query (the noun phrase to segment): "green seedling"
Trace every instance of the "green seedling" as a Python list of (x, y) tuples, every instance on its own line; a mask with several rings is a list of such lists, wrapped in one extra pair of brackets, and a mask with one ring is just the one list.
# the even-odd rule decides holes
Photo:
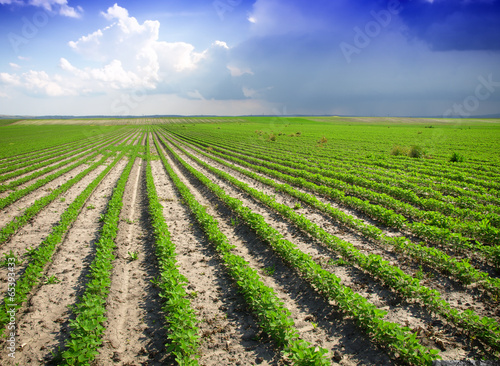
[(23, 263), (11, 249), (9, 253), (4, 253), (3, 255), (4, 259), (0, 261), (0, 267), (6, 267), (10, 264), (18, 265)]
[(271, 265), (273, 266), (265, 267), (263, 270), (266, 274), (270, 276), (274, 275), (275, 271), (276, 270), (275, 265)]
[(37, 252), (37, 248), (34, 248), (30, 246), (30, 247), (26, 249), (25, 256), (30, 257), (31, 257)]
[(129, 261), (134, 261), (138, 259), (139, 253), (139, 252), (135, 251), (137, 252), (128, 252), (129, 257)]
[(56, 284), (62, 281), (59, 279), (54, 275), (53, 275), (49, 277), (46, 277), (46, 279), (44, 283), (45, 284)]
[(328, 263), (329, 265), (336, 266), (344, 266), (348, 265), (348, 261), (347, 263), (343, 258), (339, 258), (336, 260), (330, 259)]

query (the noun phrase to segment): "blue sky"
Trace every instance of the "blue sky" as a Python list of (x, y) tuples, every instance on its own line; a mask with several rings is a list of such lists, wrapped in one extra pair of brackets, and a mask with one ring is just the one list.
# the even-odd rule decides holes
[(379, 0), (318, 0), (311, 2), (292, 0), (164, 0), (160, 1), (0, 0), (0, 115), (105, 115), (198, 114), (236, 115), (253, 114), (317, 114), (395, 116), (447, 116), (462, 117), (500, 113), (500, 0)]

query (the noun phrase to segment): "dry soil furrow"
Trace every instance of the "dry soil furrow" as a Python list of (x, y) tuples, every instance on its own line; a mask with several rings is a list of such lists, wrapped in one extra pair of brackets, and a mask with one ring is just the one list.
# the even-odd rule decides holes
[[(463, 357), (469, 352), (473, 352), (464, 336), (455, 334), (455, 328), (449, 326), (444, 332), (442, 328), (443, 322), (436, 319), (423, 307), (417, 304), (409, 303), (375, 280), (368, 274), (352, 266), (325, 266), (325, 268), (333, 272), (342, 279), (343, 283), (368, 299), (378, 307), (388, 311), (386, 320), (410, 326), (415, 329), (429, 329), (428, 333), (433, 337), (426, 337), (426, 342), (435, 347), (441, 347), (445, 354), (451, 359)], [(184, 155), (180, 154), (187, 161), (211, 180), (219, 185), (230, 195), (243, 201), (244, 205), (263, 215), (268, 223), (283, 234), (285, 238), (293, 242), (303, 251), (311, 255), (318, 262), (325, 264), (331, 259), (335, 259), (335, 255), (307, 235), (298, 232), (292, 224), (288, 222), (229, 183), (220, 179)], [(317, 212), (306, 213), (308, 218), (317, 223), (323, 219)], [(293, 206), (294, 201), (288, 196), (283, 203)], [(323, 229), (332, 224), (328, 222), (322, 222)], [(259, 190), (272, 189), (259, 186)], [(266, 193), (274, 194), (274, 190)]]
[(87, 279), (88, 267), (92, 261), (95, 254), (95, 243), (99, 236), (99, 231), (102, 226), (100, 220), (101, 214), (105, 213), (108, 201), (121, 174), (127, 163), (126, 159), (122, 159), (106, 176), (89, 198), (81, 212), (55, 253), (52, 261), (46, 271), (45, 279), (52, 278), (52, 283), (46, 283), (37, 288), (29, 300), (29, 304), (23, 313), (19, 313), (18, 324), (18, 335), (17, 344), (21, 347), (16, 354), (16, 362), (25, 365), (43, 365), (52, 359), (52, 352), (57, 352), (59, 347), (63, 346), (65, 340), (69, 333), (69, 321), (70, 312), (67, 306), (75, 303), (78, 296), (82, 294)]

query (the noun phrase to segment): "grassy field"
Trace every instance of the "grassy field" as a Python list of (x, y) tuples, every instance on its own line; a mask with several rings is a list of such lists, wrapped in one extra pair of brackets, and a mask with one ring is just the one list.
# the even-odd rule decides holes
[(191, 365), (431, 365), (434, 360), (499, 360), (500, 348), (500, 120), (475, 120), (338, 117), (202, 117), (65, 120), (25, 120), (0, 124), (0, 272), (5, 281), (1, 282), (0, 328), (4, 334), (0, 364)]

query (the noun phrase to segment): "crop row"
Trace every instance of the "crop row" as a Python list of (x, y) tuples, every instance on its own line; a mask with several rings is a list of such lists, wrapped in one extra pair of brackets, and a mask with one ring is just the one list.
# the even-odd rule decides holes
[[(216, 150), (221, 150), (226, 153), (254, 163), (275, 169), (286, 169), (287, 173), (302, 177), (308, 176), (318, 183), (334, 188), (338, 189), (350, 195), (383, 205), (384, 207), (389, 208), (404, 216), (405, 221), (409, 219), (418, 220), (427, 225), (435, 226), (455, 233), (459, 233), (471, 236), (474, 239), (482, 241), (489, 244), (500, 244), (500, 230), (493, 225), (500, 225), (500, 215), (492, 213), (488, 214), (486, 211), (481, 222), (465, 222), (459, 218), (447, 216), (437, 211), (427, 211), (421, 210), (407, 203), (401, 201), (385, 193), (381, 193), (360, 186), (347, 183), (334, 177), (342, 173), (333, 172), (328, 170), (311, 167), (311, 164), (305, 164), (294, 162), (292, 157), (286, 158), (283, 156), (279, 158), (268, 155), (246, 152), (246, 154), (237, 153), (233, 151), (227, 151), (226, 149), (216, 148)], [(451, 205), (449, 209), (454, 212), (465, 211), (470, 211)], [(440, 202), (436, 200), (427, 199), (426, 202)]]
[(278, 203), (274, 198), (249, 186), (226, 173), (207, 164), (182, 149), (181, 151), (202, 166), (241, 189), (279, 213), (290, 221), (296, 226), (308, 233), (339, 254), (348, 262), (358, 266), (401, 294), (406, 298), (421, 301), (431, 311), (442, 316), (452, 322), (458, 327), (480, 339), (494, 349), (500, 350), (500, 327), (494, 319), (479, 316), (471, 309), (462, 312), (454, 308), (442, 298), (438, 292), (420, 284), (420, 280), (406, 274), (399, 268), (391, 265), (378, 255), (370, 254), (363, 254), (350, 243), (329, 233), (302, 215), (298, 214), (291, 208), (286, 205)]
[[(500, 247), (484, 245), (446, 227), (446, 223), (438, 220), (441, 216), (448, 222), (449, 218), (438, 213), (421, 211), (384, 194), (380, 194), (363, 188), (349, 185), (337, 181), (305, 170), (297, 169), (255, 158), (218, 148), (212, 148), (213, 153), (220, 150), (227, 155), (238, 157), (255, 165), (267, 167), (295, 178), (293, 183), (299, 185), (303, 182), (308, 182), (318, 184), (323, 192), (336, 201), (363, 212), (380, 221), (384, 224), (397, 229), (406, 229), (421, 237), (434, 243), (451, 246), (455, 248), (472, 249), (477, 251), (498, 266), (500, 262)], [(489, 241), (496, 242), (500, 240), (499, 230), (491, 226), (487, 219), (473, 227), (475, 232), (480, 232), (482, 237), (487, 237)], [(407, 210), (435, 218), (424, 222), (415, 221), (411, 222), (402, 214), (397, 212), (407, 213)], [(469, 227), (473, 223), (458, 223), (454, 226)], [(392, 205), (396, 210), (385, 207)]]
[[(275, 156), (292, 155), (298, 159), (302, 156), (314, 162), (318, 161), (348, 164), (347, 166), (370, 167), (376, 166), (388, 170), (397, 169), (406, 173), (401, 176), (414, 175), (434, 181), (437, 176), (441, 180), (449, 180), (452, 185), (458, 185), (484, 193), (499, 196), (498, 184), (494, 183), (492, 188), (491, 173), (488, 169), (487, 174), (480, 174), (480, 178), (470, 177), (482, 171), (483, 167), (476, 164), (473, 169), (464, 168), (463, 164), (458, 167), (438, 163), (438, 169), (429, 159), (422, 162), (407, 157), (375, 158), (369, 153), (365, 158), (361, 152), (342, 154), (342, 149), (329, 150), (319, 149), (311, 149), (309, 145), (300, 144), (301, 139), (294, 139), (293, 143), (274, 142), (270, 144), (263, 144), (261, 140), (253, 140), (246, 135), (242, 141), (241, 135), (212, 135), (207, 130), (199, 137), (206, 142), (208, 141), (241, 150), (248, 150), (257, 149), (263, 151), (267, 154)], [(190, 135), (196, 135), (194, 131), (190, 130)], [(186, 131), (183, 131), (182, 135), (186, 135)]]
[(23, 304), (26, 300), (30, 292), (38, 283), (47, 265), (51, 260), (54, 253), (57, 247), (64, 239), (67, 232), (78, 216), (88, 198), (99, 184), (117, 163), (122, 159), (126, 152), (125, 150), (113, 160), (103, 172), (101, 172), (69, 206), (61, 216), (57, 224), (34, 252), (30, 253), (30, 258), (25, 270), (22, 275), (15, 283), (15, 288), (9, 288), (8, 294), (0, 308), (0, 329), (5, 330), (5, 326), (10, 320), (10, 314), (15, 313)]
[(163, 309), (166, 315), (166, 322), (168, 326), (169, 351), (174, 355), (178, 365), (197, 365), (197, 355), (199, 344), (199, 339), (196, 314), (192, 308), (185, 289), (187, 280), (179, 271), (176, 259), (176, 246), (171, 240), (169, 231), (163, 215), (163, 207), (159, 200), (154, 182), (150, 161), (150, 141), (149, 134), (146, 146), (146, 175), (147, 193), (152, 227), (154, 232), (156, 253), (160, 275), (156, 283), (160, 290), (160, 296), (165, 300)]
[[(381, 171), (386, 172), (398, 172), (398, 179), (414, 178), (418, 181), (434, 183), (437, 179), (451, 187), (460, 187), (465, 190), (482, 194), (486, 197), (493, 197), (500, 198), (500, 191), (481, 186), (480, 182), (491, 180), (491, 174), (475, 180), (474, 184), (467, 181), (471, 173), (464, 173), (462, 164), (456, 168), (446, 165), (440, 164), (439, 169), (420, 166), (416, 160), (400, 157), (385, 158), (380, 156), (374, 157), (370, 155), (365, 159), (362, 153), (358, 153), (340, 157), (335, 156), (343, 149), (337, 149), (330, 151), (301, 146), (297, 143), (284, 146), (269, 143), (241, 141), (238, 137), (230, 138), (223, 136), (209, 138), (205, 134), (198, 137), (201, 141), (214, 143), (219, 146), (229, 148), (235, 151), (254, 151), (273, 156), (292, 156), (298, 161), (312, 164), (321, 163), (338, 165), (337, 170), (354, 170), (358, 171), (367, 169), (372, 170), (376, 174)], [(451, 168), (452, 172), (445, 173)], [(183, 130), (182, 135), (186, 135)]]
[(54, 163), (58, 161), (72, 156), (79, 153), (93, 148), (98, 143), (92, 142), (88, 142), (83, 145), (81, 145), (75, 148), (62, 152), (62, 153), (57, 151), (46, 157), (38, 157), (29, 161), (24, 162), (19, 164), (11, 165), (7, 168), (0, 171), (0, 182), (4, 181), (23, 174), (27, 173), (31, 171)]
[[(20, 164), (27, 165), (34, 164), (44, 160), (50, 159), (51, 157), (64, 154), (66, 152), (73, 150), (82, 146), (82, 141), (75, 141), (70, 143), (62, 145), (47, 149), (33, 150), (27, 153), (20, 156), (13, 156), (9, 158), (2, 160), (0, 164), (0, 172), (3, 173), (5, 168), (9, 167), (17, 167), (14, 169), (18, 169)], [(93, 140), (96, 142), (109, 138), (103, 135)], [(90, 141), (85, 141), (84, 144), (88, 145)]]
[(127, 148), (132, 152), (129, 160), (116, 185), (104, 215), (104, 222), (99, 239), (96, 243), (96, 254), (90, 266), (89, 280), (82, 296), (73, 309), (74, 319), (70, 320), (71, 332), (65, 346), (66, 350), (62, 354), (65, 365), (85, 365), (90, 363), (98, 353), (97, 349), (101, 344), (105, 329), (104, 325), (106, 309), (106, 302), (111, 282), (111, 274), (113, 266), (115, 243), (118, 227), (119, 217), (123, 204), (122, 200), (126, 184), (138, 152), (139, 146)]
[[(81, 149), (77, 149), (65, 155), (61, 155), (48, 161), (44, 160), (38, 163), (32, 163), (26, 168), (12, 172), (3, 177), (0, 178), (0, 183), (5, 181), (33, 171), (36, 172), (6, 184), (0, 186), (0, 193), (18, 186), (41, 175), (56, 169), (78, 159), (78, 158), (90, 153), (92, 151), (97, 150), (106, 145), (117, 143), (124, 135), (110, 137), (97, 143), (85, 147)], [(47, 166), (59, 162), (59, 163), (51, 166)]]
[(295, 269), (315, 288), (329, 300), (335, 301), (342, 311), (353, 317), (360, 326), (377, 342), (386, 346), (394, 357), (398, 357), (411, 364), (421, 365), (423, 364), (430, 365), (434, 359), (439, 358), (437, 350), (430, 350), (422, 346), (417, 340), (416, 333), (411, 333), (409, 328), (383, 320), (386, 312), (378, 309), (364, 298), (347, 287), (342, 285), (340, 278), (322, 268), (309, 255), (302, 252), (292, 243), (284, 239), (280, 233), (265, 222), (264, 218), (243, 205), (240, 200), (230, 197), (222, 189), (184, 161), (163, 141), (164, 145), (179, 162), (206, 187), (215, 194), (230, 208), (236, 213), (266, 242), (271, 246), (274, 251)]
[[(274, 188), (278, 191), (284, 192), (325, 213), (342, 224), (384, 244), (390, 245), (416, 260), (442, 272), (451, 275), (456, 279), (467, 285), (472, 283), (476, 283), (490, 293), (496, 298), (500, 298), (500, 279), (491, 277), (486, 273), (478, 270), (465, 260), (458, 260), (437, 249), (414, 243), (404, 237), (393, 237), (385, 235), (382, 230), (373, 225), (364, 222), (349, 215), (327, 203), (323, 203), (312, 194), (300, 192), (287, 184), (281, 184), (273, 180), (237, 166), (193, 147), (190, 147), (196, 152), (251, 178)], [(255, 166), (242, 160), (229, 156), (223, 156), (227, 159), (261, 172), (269, 176), (281, 177), (279, 173), (261, 166)], [(307, 183), (302, 186), (313, 191), (318, 191), (321, 187), (313, 183)]]
[(256, 270), (252, 269), (244, 259), (231, 251), (234, 247), (220, 230), (216, 219), (206, 212), (206, 208), (197, 201), (186, 185), (182, 182), (169, 165), (157, 142), (155, 141), (156, 146), (160, 157), (168, 174), (189, 207), (211, 243), (215, 246), (223, 261), (230, 275), (234, 280), (249, 306), (257, 317), (261, 327), (279, 346), (284, 348), (284, 352), (296, 365), (328, 365), (329, 363), (325, 355), (327, 351), (318, 347), (314, 347), (300, 338), (289, 311), (278, 298), (272, 289), (264, 285)]
[[(472, 241), (458, 233), (452, 232), (448, 229), (420, 222), (410, 222), (402, 215), (381, 205), (373, 204), (380, 195), (374, 193), (362, 198), (369, 198), (366, 200), (346, 194), (343, 190), (321, 184), (317, 184), (329, 179), (311, 173), (264, 161), (235, 153), (229, 153), (221, 149), (210, 148), (211, 153), (225, 158), (232, 157), (243, 157), (238, 159), (238, 163), (251, 163), (252, 169), (262, 171), (297, 186), (306, 188), (330, 198), (339, 203), (360, 211), (388, 226), (400, 230), (407, 230), (420, 237), (434, 243), (458, 249), (472, 250), (479, 253), (487, 261), (500, 268), (500, 246), (488, 246)], [(202, 144), (192, 143), (199, 146)], [(271, 169), (262, 170), (267, 167)]]
[[(101, 145), (93, 149), (95, 151), (86, 151), (54, 166), (45, 168), (30, 175), (19, 179), (8, 184), (0, 186), (0, 192), (2, 192), (13, 188), (19, 185), (34, 179), (48, 172), (52, 171), (76, 161), (76, 163), (56, 172), (34, 183), (29, 186), (11, 193), (6, 197), (0, 199), (0, 209), (1, 209), (11, 204), (29, 193), (73, 169), (91, 160), (104, 151), (112, 144), (116, 143), (117, 139), (107, 144)], [(89, 154), (88, 157), (80, 161), (78, 160)]]
[[(31, 206), (26, 209), (22, 215), (16, 217), (0, 230), (0, 245), (7, 241), (15, 232), (61, 194), (65, 192), (75, 184), (85, 177), (87, 174), (106, 162), (106, 161), (113, 153), (106, 152), (101, 160), (93, 164), (86, 169), (54, 190), (48, 195), (36, 200)], [(122, 147), (116, 149), (122, 149)]]
[[(281, 157), (269, 160), (285, 165), (291, 161), (295, 163), (297, 168), (313, 167), (319, 171), (326, 172), (329, 177), (337, 179), (347, 183), (353, 184), (368, 188), (378, 192), (385, 193), (402, 200), (427, 210), (434, 210), (468, 220), (482, 220), (487, 213), (497, 213), (489, 220), (500, 225), (500, 208), (490, 204), (483, 205), (472, 198), (445, 196), (441, 193), (434, 190), (429, 185), (423, 186), (421, 175), (417, 180), (418, 184), (412, 183), (405, 176), (405, 172), (400, 170), (395, 172), (386, 170), (380, 172), (375, 170), (369, 165), (353, 165), (343, 161), (334, 163), (331, 159), (325, 161), (318, 159), (315, 154), (314, 158), (302, 158), (287, 151), (271, 150), (259, 152), (262, 148), (244, 146), (245, 148), (239, 147), (238, 151), (253, 152), (254, 156), (259, 153), (264, 156)], [(499, 200), (492, 196), (480, 195), (483, 199), (492, 198), (496, 204)], [(426, 181), (434, 187), (441, 187), (442, 183), (436, 184), (431, 181)], [(389, 174), (388, 178), (384, 174)]]

